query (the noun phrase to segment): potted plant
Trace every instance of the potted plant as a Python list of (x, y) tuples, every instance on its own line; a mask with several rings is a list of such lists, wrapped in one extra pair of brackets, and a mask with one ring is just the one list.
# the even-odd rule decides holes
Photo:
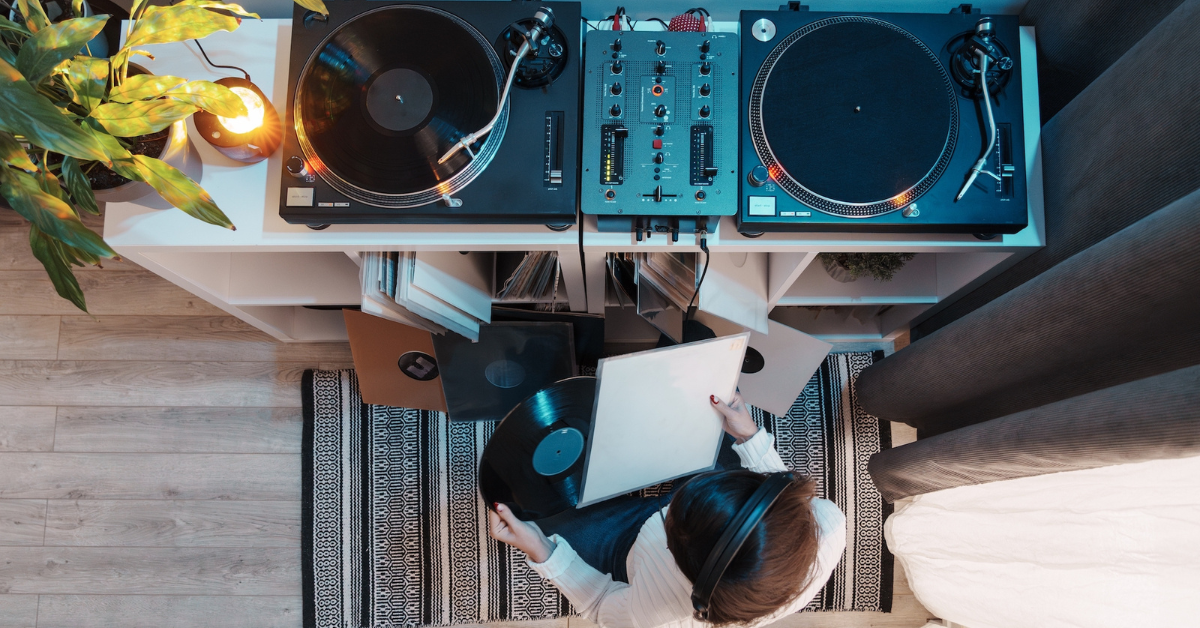
[[(237, 5), (207, 0), (183, 0), (171, 6), (151, 6), (143, 0), (133, 0), (123, 46), (108, 58), (78, 53), (104, 28), (109, 16), (72, 17), (52, 23), (38, 0), (17, 0), (21, 23), (0, 16), (0, 193), (7, 206), (31, 222), (30, 245), (35, 257), (43, 264), (58, 294), (86, 312), (86, 302), (71, 268), (116, 257), (115, 251), (80, 221), (79, 212), (100, 213), (93, 186), (102, 187), (107, 171), (128, 181), (146, 184), (171, 205), (204, 222), (231, 229), (235, 226), (198, 184), (163, 159), (162, 147), (172, 143), (163, 133), (184, 133), (186, 118), (200, 109), (227, 118), (247, 113), (238, 95), (217, 83), (131, 71), (131, 57), (149, 54), (138, 47), (201, 38), (214, 32), (236, 30), (242, 17), (259, 17)], [(325, 13), (321, 0), (298, 0), (302, 6)], [(82, 0), (72, 0), (72, 15), (83, 16)]]
[(872, 276), (878, 281), (891, 281), (896, 273), (909, 261), (916, 256), (912, 253), (820, 253), (820, 259), (827, 273), (834, 279), (840, 282), (846, 283), (854, 281), (863, 276)]

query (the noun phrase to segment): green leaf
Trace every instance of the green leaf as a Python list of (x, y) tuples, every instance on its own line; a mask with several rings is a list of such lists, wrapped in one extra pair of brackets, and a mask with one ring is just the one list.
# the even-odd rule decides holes
[(36, 147), (85, 160), (98, 160), (107, 163), (108, 159), (100, 144), (90, 135), (86, 133), (65, 113), (44, 96), (36, 92), (20, 75), (13, 66), (0, 60), (0, 129), (23, 137)]
[[(43, 169), (37, 173), (37, 178), (40, 188), (45, 192), (52, 195), (66, 203), (70, 206), (70, 199), (67, 193), (61, 186), (57, 177), (48, 169)], [(77, 218), (77, 214), (72, 207), (71, 214)]]
[(187, 80), (182, 78), (164, 75), (142, 74), (129, 77), (109, 92), (109, 100), (115, 102), (128, 103), (138, 100), (161, 96), (165, 92), (187, 82)]
[[(80, 128), (86, 133), (92, 136), (102, 148), (109, 160), (116, 160), (120, 159), (131, 160), (131, 155), (128, 149), (118, 140), (114, 137), (108, 134), (98, 122), (88, 117), (84, 122)], [(107, 159), (104, 163), (108, 164)]]
[(26, 25), (33, 34), (44, 28), (49, 26), (50, 22), (41, 5), (40, 0), (18, 0), (18, 8), (25, 20)]
[(156, 132), (166, 128), (176, 121), (184, 119), (199, 110), (196, 106), (169, 100), (153, 100), (128, 103), (105, 103), (93, 110), (91, 117), (101, 124), (109, 134), (119, 137), (135, 137)]
[(70, 206), (58, 197), (43, 190), (36, 177), (18, 170), (6, 169), (0, 191), (12, 208), (52, 238), (96, 256), (106, 258), (116, 257), (116, 253), (96, 234), (84, 226)]
[(84, 17), (83, 4), (83, 0), (72, 0), (72, 7), (73, 15), (77, 17)]
[(255, 19), (260, 19), (260, 15), (248, 11), (238, 4), (218, 2), (210, 0), (184, 0), (175, 4), (178, 5), (184, 5), (226, 11), (233, 14)]
[(0, 30), (4, 30), (11, 31), (27, 35), (31, 35), (32, 34), (28, 28), (22, 25), (12, 21), (4, 17), (0, 16)]
[(31, 227), (30, 238), (30, 246), (33, 254), (43, 265), (59, 296), (69, 301), (82, 311), (87, 312), (85, 298), (71, 267), (71, 263), (66, 252), (64, 245), (39, 230), (36, 225)]
[(109, 73), (109, 62), (105, 59), (101, 59), (79, 56), (72, 60), (67, 67), (66, 80), (73, 92), (73, 101), (89, 112), (99, 105), (103, 99)]
[(58, 65), (75, 56), (85, 44), (99, 34), (108, 19), (107, 15), (82, 18), (74, 18), (50, 25), (41, 29), (21, 47), (17, 60), (17, 68), (31, 84), (37, 85), (50, 75)]
[(7, 46), (0, 42), (0, 60), (10, 66), (15, 66), (16, 62), (16, 56)]
[(322, 0), (295, 0), (296, 3), (302, 7), (322, 14), (323, 15), (328, 15), (328, 11)]
[(29, 157), (24, 147), (16, 139), (12, 134), (6, 132), (0, 131), (0, 160), (9, 165), (17, 167), (29, 172), (35, 172), (37, 168)]
[(207, 81), (190, 81), (168, 91), (164, 95), (172, 99), (191, 104), (217, 116), (230, 117), (244, 116), (248, 113), (244, 103), (239, 96), (225, 86)]
[(172, 43), (192, 39), (201, 39), (217, 31), (234, 31), (240, 23), (239, 19), (195, 6), (183, 5), (175, 6), (148, 6), (133, 27), (132, 31), (126, 40), (125, 48), (160, 43)]
[(100, 211), (97, 204), (88, 178), (74, 157), (64, 157), (62, 164), (62, 174), (71, 197), (74, 201), (76, 206), (94, 215), (99, 215)]
[(215, 203), (210, 195), (194, 181), (166, 162), (143, 155), (132, 156), (142, 174), (142, 179), (156, 190), (165, 201), (204, 222), (234, 230), (233, 224)]

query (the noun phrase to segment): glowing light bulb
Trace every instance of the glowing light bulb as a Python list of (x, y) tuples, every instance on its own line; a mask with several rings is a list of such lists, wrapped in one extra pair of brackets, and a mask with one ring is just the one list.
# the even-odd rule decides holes
[(224, 117), (218, 116), (219, 123), (228, 131), (235, 134), (244, 134), (259, 128), (263, 125), (265, 110), (265, 103), (255, 92), (248, 88), (240, 86), (234, 86), (229, 88), (233, 92), (241, 99), (247, 110), (247, 114), (235, 117)]

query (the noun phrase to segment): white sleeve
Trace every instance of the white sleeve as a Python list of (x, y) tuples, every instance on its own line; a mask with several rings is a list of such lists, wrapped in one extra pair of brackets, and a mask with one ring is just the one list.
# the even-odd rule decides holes
[(761, 427), (755, 435), (741, 444), (733, 444), (732, 449), (740, 458), (742, 466), (754, 472), (765, 473), (788, 471), (774, 446), (774, 436)]
[(527, 558), (527, 563), (539, 574), (557, 587), (583, 617), (606, 628), (642, 628), (631, 612), (631, 585), (613, 580), (609, 574), (603, 574), (580, 558), (567, 541), (558, 535), (552, 535), (549, 539), (557, 545), (548, 559), (542, 563), (536, 563)]

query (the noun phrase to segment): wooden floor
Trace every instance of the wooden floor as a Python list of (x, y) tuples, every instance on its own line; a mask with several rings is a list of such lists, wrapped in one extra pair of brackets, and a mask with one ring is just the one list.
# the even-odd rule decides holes
[[(301, 626), (300, 543), (300, 376), (307, 367), (337, 368), (351, 363), (347, 344), (280, 344), (154, 275), (121, 261), (78, 272), (92, 315), (83, 315), (57, 296), (27, 247), (27, 227), (0, 209), (0, 628), (191, 628), (295, 628)], [(918, 628), (928, 616), (897, 572), (895, 613), (827, 613), (795, 616), (779, 623), (794, 626)], [(543, 623), (561, 628), (588, 623), (577, 619)]]

